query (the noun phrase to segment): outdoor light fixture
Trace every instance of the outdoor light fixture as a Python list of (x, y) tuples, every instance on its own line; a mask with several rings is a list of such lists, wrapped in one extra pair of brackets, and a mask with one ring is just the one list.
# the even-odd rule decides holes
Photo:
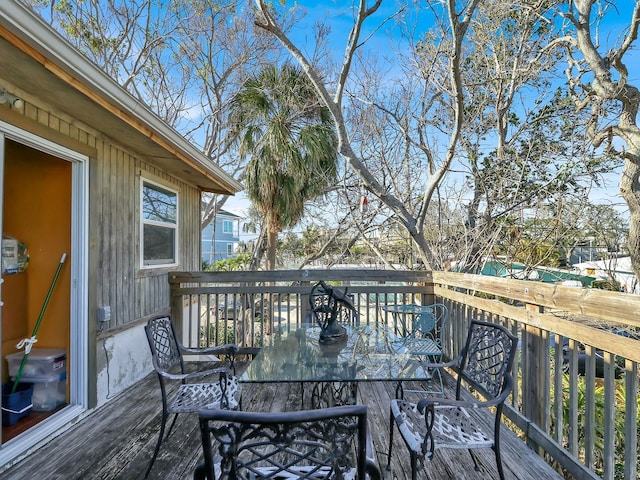
[(8, 92), (2, 87), (0, 87), (0, 104), (8, 103), (14, 108), (22, 108), (24, 104), (23, 100), (12, 94)]

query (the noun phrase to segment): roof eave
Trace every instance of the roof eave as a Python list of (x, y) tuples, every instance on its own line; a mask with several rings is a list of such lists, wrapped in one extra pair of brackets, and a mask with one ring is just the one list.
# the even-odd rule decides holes
[(12, 0), (0, 1), (0, 26), (14, 37), (7, 40), (40, 63), (46, 69), (67, 84), (96, 103), (109, 114), (114, 116), (182, 162), (192, 177), (201, 174), (201, 179), (197, 183), (202, 190), (225, 194), (233, 194), (243, 189), (242, 185), (225, 172), (194, 146), (85, 57), (41, 19), (20, 4)]

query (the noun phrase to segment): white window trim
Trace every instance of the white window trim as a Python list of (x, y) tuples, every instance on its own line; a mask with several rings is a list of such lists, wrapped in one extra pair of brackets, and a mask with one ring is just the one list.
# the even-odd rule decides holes
[[(234, 221), (232, 220), (224, 219), (222, 220), (223, 232), (225, 234), (233, 234), (234, 232)], [(231, 226), (229, 227), (231, 228), (226, 228), (227, 225)]]
[[(139, 190), (139, 269), (146, 270), (171, 267), (176, 267), (179, 263), (179, 253), (180, 249), (179, 240), (179, 230), (180, 220), (179, 216), (180, 198), (180, 192), (176, 188), (152, 179), (144, 175), (140, 175)], [(168, 227), (167, 223), (147, 220), (143, 219), (143, 191), (145, 183), (156, 186), (162, 190), (166, 190), (176, 195), (176, 214), (174, 255), (175, 261), (172, 263), (168, 263), (148, 265), (144, 265), (144, 224)]]

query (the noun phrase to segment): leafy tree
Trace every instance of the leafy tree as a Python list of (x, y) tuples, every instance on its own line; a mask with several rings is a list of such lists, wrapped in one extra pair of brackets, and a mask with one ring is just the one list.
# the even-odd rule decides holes
[[(166, 122), (194, 143), (214, 162), (239, 181), (243, 180), (245, 166), (227, 135), (229, 126), (229, 103), (249, 74), (263, 64), (276, 61), (280, 51), (274, 39), (255, 26), (250, 6), (234, 0), (138, 0), (134, 1), (88, 0), (22, 0), (26, 5), (39, 14), (78, 49), (133, 95), (147, 105)], [(224, 207), (227, 197), (208, 193), (202, 195), (205, 203), (201, 225), (203, 229), (210, 224), (218, 210)]]
[[(337, 172), (339, 181), (314, 209), (309, 224), (329, 230), (324, 243), (308, 253), (301, 264), (323, 257), (335, 262), (358, 241), (387, 262), (374, 234), (391, 219), (407, 231), (427, 268), (442, 268), (454, 257), (470, 271), (478, 270), (481, 259), (505, 243), (523, 224), (510, 220), (535, 217), (553, 229), (539, 245), (562, 244), (568, 252), (578, 239), (580, 228), (566, 208), (570, 203), (583, 204), (589, 189), (612, 158), (625, 164), (619, 187), (632, 213), (628, 246), (637, 272), (640, 264), (640, 162), (637, 116), (640, 95), (627, 68), (637, 40), (640, 12), (638, 2), (524, 0), (510, 3), (475, 0), (408, 2), (362, 0), (340, 10), (340, 19), (353, 19), (341, 60), (331, 52), (336, 15), (316, 23), (296, 46), (291, 33), (304, 11), (292, 2), (256, 0), (254, 6), (229, 0), (139, 0), (135, 2), (99, 0), (22, 0), (109, 74), (195, 143), (216, 163), (242, 182), (250, 155), (240, 155), (230, 131), (230, 103), (247, 78), (265, 64), (279, 64), (283, 46), (299, 63), (336, 125), (339, 152), (348, 167)], [(610, 22), (607, 35), (601, 35), (600, 22), (619, 12), (630, 12), (628, 24), (617, 37)], [(568, 87), (576, 110), (559, 81), (563, 46), (566, 50)], [(206, 195), (205, 226), (225, 199)], [(356, 207), (362, 194), (368, 195), (369, 212), (359, 212)], [(257, 266), (266, 242), (266, 228), (253, 260)], [(521, 246), (532, 251), (536, 243), (530, 239)], [(546, 221), (547, 215), (564, 221)], [(526, 257), (526, 250), (512, 255)]]
[[(562, 96), (548, 98), (559, 61), (558, 48), (548, 44), (556, 25), (545, 20), (557, 2), (543, 1), (504, 4), (478, 0), (403, 4), (392, 10), (381, 0), (361, 1), (351, 9), (353, 23), (344, 47), (344, 55), (334, 77), (326, 78), (282, 27), (289, 11), (273, 2), (258, 0), (257, 24), (274, 35), (302, 67), (336, 121), (340, 153), (359, 180), (348, 193), (353, 196), (363, 187), (382, 207), (367, 218), (381, 225), (389, 218), (400, 224), (409, 234), (426, 268), (443, 268), (453, 256), (471, 270), (478, 270), (482, 259), (504, 235), (499, 218), (524, 209), (547, 208), (552, 200), (570, 194), (582, 196), (605, 164), (580, 142), (581, 124)], [(405, 34), (395, 50), (381, 56), (378, 43), (369, 52), (365, 48), (384, 27), (400, 29)], [(366, 241), (375, 250), (374, 242)]]
[[(638, 31), (640, 27), (640, 2), (635, 1), (613, 2), (594, 0), (574, 0), (560, 3), (560, 12), (567, 23), (566, 35), (557, 38), (554, 43), (566, 47), (568, 64), (566, 71), (572, 96), (578, 109), (586, 111), (590, 117), (587, 129), (591, 143), (597, 148), (605, 150), (624, 162), (623, 170), (620, 178), (619, 189), (629, 208), (630, 221), (627, 245), (635, 273), (640, 279), (640, 127), (638, 123), (638, 112), (640, 108), (640, 90), (629, 74), (628, 65), (638, 60), (631, 58), (635, 45), (637, 51)], [(619, 29), (618, 36), (612, 31), (611, 22), (606, 26), (609, 30), (606, 36), (600, 34), (602, 22), (610, 17), (616, 18)], [(620, 13), (623, 7), (631, 12), (626, 24), (622, 23)]]
[(276, 265), (277, 234), (283, 229), (296, 225), (303, 215), (305, 202), (321, 194), (336, 178), (337, 142), (334, 124), (327, 108), (321, 104), (314, 89), (301, 69), (285, 63), (282, 67), (267, 66), (246, 82), (232, 104), (232, 113), (240, 146), (241, 155), (250, 157), (246, 171), (246, 182), (247, 196), (265, 217), (267, 237), (267, 269), (274, 269)]
[(236, 271), (247, 270), (249, 265), (250, 265), (251, 255), (243, 253), (244, 254), (238, 254), (236, 257), (224, 259), (216, 261), (212, 264), (208, 264), (205, 262), (203, 262), (203, 271)]
[(283, 236), (278, 243), (279, 262), (283, 267), (281, 268), (295, 268), (295, 264), (302, 255), (303, 251), (302, 240), (297, 234), (291, 231), (287, 231)]

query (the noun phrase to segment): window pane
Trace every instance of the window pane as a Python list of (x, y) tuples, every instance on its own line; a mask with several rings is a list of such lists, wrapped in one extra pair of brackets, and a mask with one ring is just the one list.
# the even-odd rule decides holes
[(176, 223), (177, 201), (177, 197), (176, 193), (163, 189), (155, 185), (144, 183), (142, 195), (142, 215), (145, 220), (149, 220), (175, 224)]
[(144, 255), (143, 264), (146, 265), (172, 264), (176, 263), (174, 254), (175, 250), (175, 229), (153, 225), (145, 224), (143, 229), (144, 243)]
[(233, 223), (232, 221), (224, 220), (223, 223), (223, 233), (233, 233)]

